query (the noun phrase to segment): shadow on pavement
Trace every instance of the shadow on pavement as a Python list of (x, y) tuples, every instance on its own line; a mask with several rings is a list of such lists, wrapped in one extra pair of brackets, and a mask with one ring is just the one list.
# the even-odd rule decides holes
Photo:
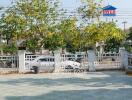
[(127, 95), (132, 93), (132, 90), (131, 89), (127, 89), (111, 90), (100, 89), (98, 90), (80, 90), (64, 91), (54, 91), (47, 94), (45, 94), (34, 96), (10, 96), (5, 98), (5, 100), (132, 100), (132, 95)]

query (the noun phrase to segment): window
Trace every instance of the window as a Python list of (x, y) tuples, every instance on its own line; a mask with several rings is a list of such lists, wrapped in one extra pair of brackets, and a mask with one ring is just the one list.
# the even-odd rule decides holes
[(49, 58), (50, 60), (50, 62), (54, 62), (54, 58)]
[(54, 62), (54, 58), (41, 58), (37, 61), (44, 62)]
[(38, 60), (41, 62), (47, 62), (49, 60), (46, 58), (42, 58)]

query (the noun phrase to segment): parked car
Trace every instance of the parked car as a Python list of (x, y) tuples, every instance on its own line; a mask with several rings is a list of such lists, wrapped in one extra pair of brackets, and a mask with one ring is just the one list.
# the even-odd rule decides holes
[[(38, 67), (39, 72), (53, 72), (55, 68), (55, 60), (53, 56), (41, 56), (39, 57), (38, 57), (32, 61), (26, 61), (25, 64), (26, 68), (30, 70), (32, 70), (34, 68)], [(80, 66), (80, 63), (74, 61), (66, 60), (67, 61), (63, 61), (59, 63), (59, 65), (64, 67), (68, 67), (69, 66), (74, 68), (72, 69), (77, 69), (78, 68), (79, 70)]]

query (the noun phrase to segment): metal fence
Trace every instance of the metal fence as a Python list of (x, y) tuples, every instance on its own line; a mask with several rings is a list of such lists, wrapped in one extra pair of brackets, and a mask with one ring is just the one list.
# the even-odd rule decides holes
[(32, 61), (36, 58), (42, 55), (29, 55), (25, 54), (25, 61)]
[[(96, 58), (94, 62), (94, 65), (97, 71), (98, 70), (117, 69), (121, 69), (121, 57), (120, 53), (97, 53), (96, 56)], [(60, 61), (59, 63), (67, 61), (72, 61), (79, 62), (81, 65), (79, 70), (80, 72), (89, 71), (90, 64), (88, 64), (92, 62), (88, 61), (88, 54), (84, 53), (86, 54), (60, 54)], [(25, 55), (25, 61), (32, 61), (36, 58), (40, 56), (43, 56), (41, 55)], [(60, 72), (64, 72), (67, 70), (65, 70), (68, 64), (61, 64), (60, 69), (59, 67)], [(44, 66), (48, 66), (50, 65), (50, 61), (49, 60), (47, 61), (43, 64), (48, 64)], [(29, 65), (28, 69), (30, 69), (31, 65)], [(69, 72), (71, 70), (70, 68)]]
[[(120, 69), (121, 67), (121, 57), (120, 53), (97, 53), (95, 57), (94, 62), (92, 62), (88, 61), (88, 57), (89, 57), (87, 53), (82, 53), (84, 54), (79, 53), (81, 54), (60, 54), (60, 58), (59, 59), (60, 59), (58, 63), (61, 63), (66, 61), (70, 61), (79, 62), (81, 66), (80, 67), (78, 71), (82, 72), (87, 71), (89, 71), (90, 65), (90, 63), (94, 63), (94, 67), (96, 68), (95, 70), (113, 69)], [(41, 66), (42, 70), (46, 70), (43, 68), (50, 68), (50, 66), (53, 70), (55, 67), (55, 59), (58, 59), (53, 56), (49, 55), (27, 55), (26, 53), (25, 58), (25, 66), (26, 70), (30, 70), (33, 65), (30, 64), (33, 64), (38, 63), (39, 65), (37, 66)], [(19, 66), (18, 56), (13, 55), (11, 56), (0, 56), (0, 73), (3, 72), (18, 72)], [(129, 54), (128, 57), (128, 62), (129, 66), (132, 66), (132, 54)], [(65, 71), (66, 68), (68, 64), (61, 64), (60, 69), (60, 71)], [(36, 62), (32, 63), (31, 62), (36, 59), (41, 57), (42, 56), (44, 57), (39, 60), (41, 60), (40, 62)], [(46, 57), (50, 56), (49, 57), (49, 58)], [(39, 63), (42, 62), (41, 64)], [(76, 70), (75, 71), (76, 73)]]
[(37, 58), (38, 57), (42, 55), (38, 55), (32, 54), (33, 55), (25, 54), (25, 70), (30, 71), (32, 67), (31, 62)]
[(94, 64), (95, 64), (96, 70), (107, 69), (120, 69), (121, 67), (121, 57), (120, 53), (97, 53), (96, 56), (96, 60)]
[(19, 63), (18, 62), (18, 56), (12, 55), (10, 56), (0, 56), (0, 73), (7, 73), (14, 72), (18, 72)]
[[(74, 72), (82, 72), (88, 69), (88, 56), (85, 52), (85, 54), (61, 54), (61, 62), (69, 60), (68, 61), (80, 62), (79, 63), (81, 64), (80, 69), (81, 70), (74, 70)], [(64, 69), (68, 66), (62, 65), (61, 66), (60, 71), (69, 72), (71, 72), (71, 69), (68, 70)], [(66, 65), (67, 65), (67, 64), (66, 63)]]

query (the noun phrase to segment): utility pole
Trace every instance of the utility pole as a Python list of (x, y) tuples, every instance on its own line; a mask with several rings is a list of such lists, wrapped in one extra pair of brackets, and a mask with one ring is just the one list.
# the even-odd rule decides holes
[(127, 21), (123, 21), (125, 22), (122, 22), (124, 26), (124, 33), (126, 31), (126, 27)]
[[(127, 21), (125, 21), (121, 23), (124, 25), (124, 34), (126, 31), (126, 27)], [(122, 41), (121, 45), (123, 46), (126, 41), (124, 41), (126, 40)]]

